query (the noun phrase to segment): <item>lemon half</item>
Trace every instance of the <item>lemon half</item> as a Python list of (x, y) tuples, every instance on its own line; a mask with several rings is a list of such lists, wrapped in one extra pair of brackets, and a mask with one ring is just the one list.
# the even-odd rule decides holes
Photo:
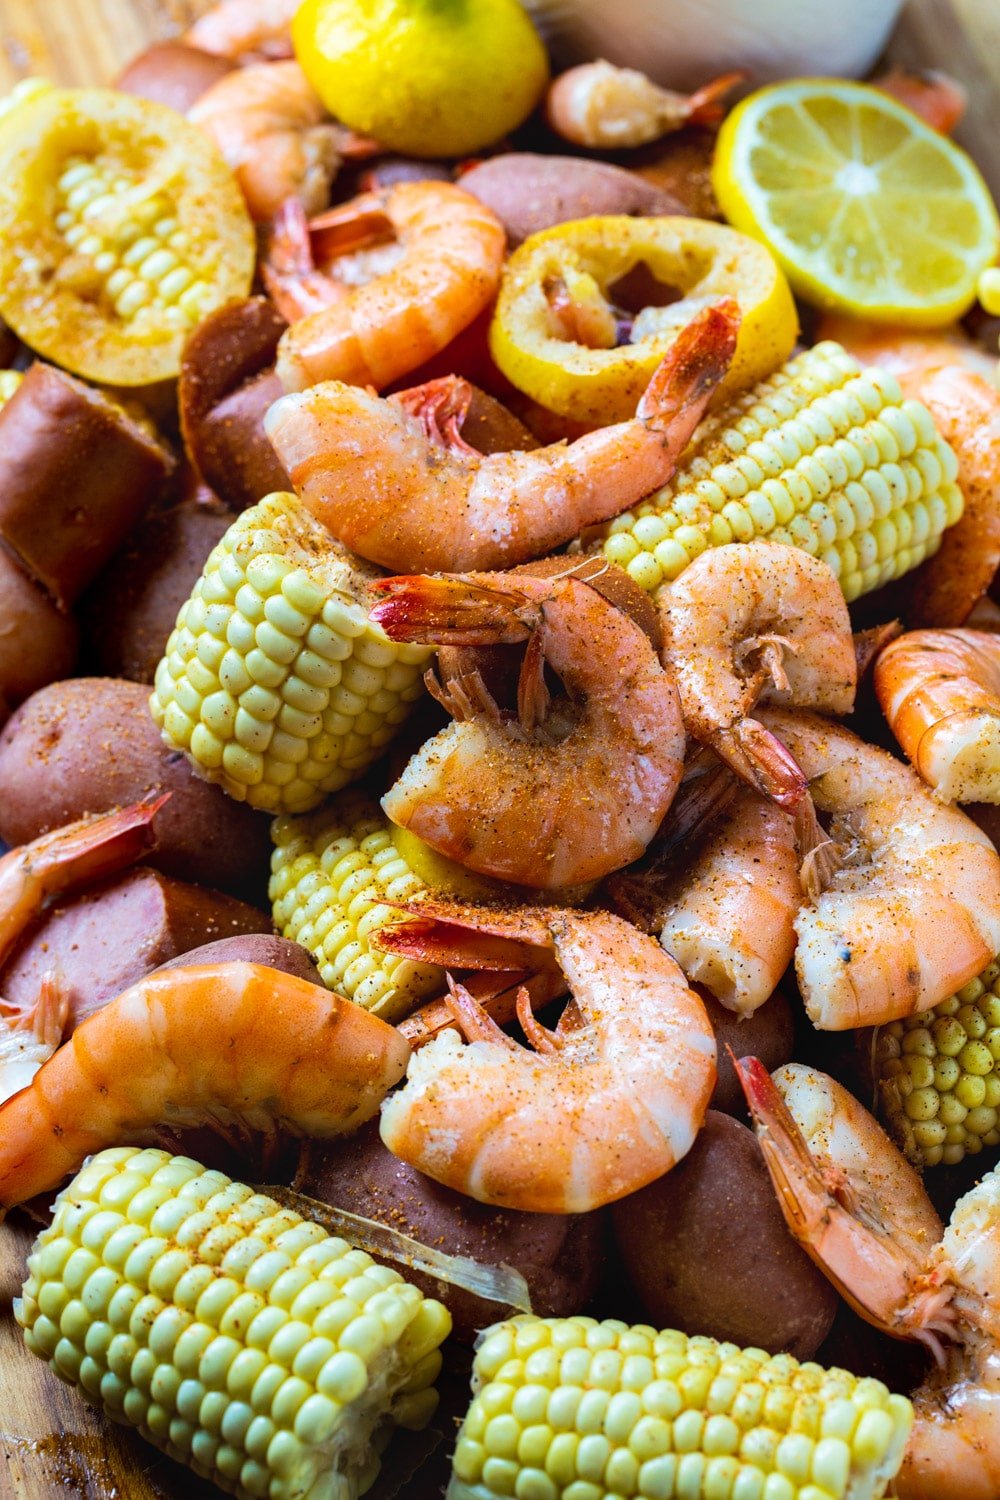
[(969, 156), (903, 106), (872, 87), (820, 78), (785, 81), (752, 94), (727, 117), (718, 137), (712, 177), (722, 211), (734, 226), (763, 240), (774, 253), (797, 293), (820, 306), (875, 320), (934, 327), (952, 321), (973, 305), (979, 274), (997, 258), (1000, 221), (989, 190)]

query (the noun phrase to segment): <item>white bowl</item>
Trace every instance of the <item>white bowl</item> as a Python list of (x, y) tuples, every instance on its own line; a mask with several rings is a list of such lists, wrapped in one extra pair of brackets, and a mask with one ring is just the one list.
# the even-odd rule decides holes
[(559, 61), (572, 62), (600, 56), (620, 65), (638, 68), (665, 85), (690, 89), (727, 70), (743, 67), (751, 72), (753, 83), (806, 74), (860, 76), (870, 68), (882, 50), (905, 0), (526, 0)]

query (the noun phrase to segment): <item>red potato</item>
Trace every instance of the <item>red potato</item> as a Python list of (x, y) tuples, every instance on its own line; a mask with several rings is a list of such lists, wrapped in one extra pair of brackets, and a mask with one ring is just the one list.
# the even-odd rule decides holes
[(309, 952), (299, 944), (262, 930), (235, 936), (222, 937), (192, 949), (184, 951), (159, 966), (165, 969), (190, 965), (241, 961), (264, 965), (310, 983), (321, 984), (316, 966)]
[(72, 672), (77, 657), (79, 630), (74, 619), (60, 610), (6, 552), (0, 551), (0, 699), (10, 710), (39, 688)]
[(168, 106), (185, 114), (201, 96), (222, 77), (234, 70), (236, 65), (230, 60), (177, 41), (169, 41), (153, 45), (133, 59), (119, 75), (113, 86), (118, 90)]
[(507, 153), (486, 160), (461, 176), (458, 184), (493, 210), (504, 225), (512, 249), (532, 234), (556, 224), (593, 215), (625, 214), (658, 215), (682, 214), (687, 211), (676, 197), (633, 173), (606, 163), (577, 157), (536, 155), (532, 153)]
[(164, 746), (148, 711), (148, 689), (139, 684), (104, 678), (80, 678), (51, 684), (33, 695), (14, 714), (0, 735), (0, 836), (10, 845), (24, 844), (45, 832), (86, 815), (137, 802), (150, 793), (171, 792), (170, 800), (156, 816), (157, 848), (149, 862), (169, 875), (264, 903), (271, 847), (267, 818), (228, 798), (222, 790), (197, 778), (183, 755)]
[(710, 1109), (692, 1149), (679, 1165), (645, 1188), (613, 1205), (611, 1213), (619, 1254), (650, 1323), (775, 1352), (783, 1349), (804, 1360), (812, 1357), (829, 1331), (839, 1300), (834, 1289), (788, 1233), (754, 1132), (733, 1118)]
[(736, 1057), (758, 1056), (769, 1072), (792, 1059), (794, 1044), (794, 1015), (791, 1001), (779, 990), (751, 1016), (744, 1020), (722, 1006), (705, 990), (699, 989), (715, 1031), (718, 1048), (718, 1078), (710, 1104), (712, 1109), (742, 1118), (746, 1115), (745, 1099), (729, 1054), (730, 1047)]
[(87, 593), (81, 607), (84, 637), (84, 661), (88, 668), (103, 675), (151, 684), (181, 606), (186, 602), (208, 556), (232, 520), (232, 513), (217, 501), (188, 500), (139, 524)]
[[(602, 1257), (603, 1219), (602, 1214), (566, 1215), (523, 1213), (484, 1205), (438, 1184), (389, 1152), (380, 1139), (377, 1121), (372, 1121), (348, 1141), (315, 1143), (310, 1150), (306, 1176), (300, 1187), (304, 1193), (347, 1211), (375, 1219), (441, 1252), (465, 1256), (489, 1265), (507, 1264), (522, 1273), (529, 1284), (533, 1310), (543, 1316), (567, 1316), (584, 1308), (596, 1289)], [(510, 1314), (509, 1308), (408, 1270), (406, 1276), (449, 1307), (455, 1321), (455, 1337), (471, 1343), (479, 1329)]]
[(139, 867), (96, 885), (79, 895), (57, 902), (22, 942), (0, 972), (0, 993), (13, 1008), (29, 1008), (37, 997), (41, 979), (52, 972), (69, 997), (69, 1031), (124, 990), (177, 955), (216, 939), (236, 940), (235, 935), (269, 933), (271, 924), (267, 913), (220, 893), (173, 880), (151, 868)]

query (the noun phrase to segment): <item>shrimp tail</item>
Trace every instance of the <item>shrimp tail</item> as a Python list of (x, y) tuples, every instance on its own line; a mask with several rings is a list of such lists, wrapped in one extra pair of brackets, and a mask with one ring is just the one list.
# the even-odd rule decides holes
[(265, 288), (281, 314), (290, 323), (342, 300), (344, 292), (333, 279), (321, 274), (316, 267), (305, 210), (299, 197), (290, 197), (282, 204), (275, 216), (268, 236), (266, 254), (261, 257), (260, 272)]
[[(467, 975), (463, 982), (466, 989), (499, 1025), (508, 1024), (516, 1019), (520, 995), (526, 991), (534, 1011), (565, 994), (566, 982), (557, 966), (552, 964), (531, 974), (523, 970), (482, 971)], [(452, 1013), (444, 998), (429, 1000), (396, 1026), (414, 1049), (426, 1044), (444, 1029), (455, 1025)]]
[(496, 645), (523, 642), (530, 636), (536, 620), (523, 618), (527, 599), (515, 590), (501, 590), (483, 586), (464, 578), (411, 575), (377, 580), (372, 586), (373, 591), (389, 596), (370, 611), (370, 618), (378, 623), (392, 640), (443, 645)]
[(762, 1062), (753, 1055), (738, 1059), (730, 1053), (778, 1201), (791, 1234), (860, 1316), (892, 1337), (924, 1343), (937, 1358), (941, 1357), (941, 1337), (955, 1337), (957, 1332), (947, 1293), (886, 1236), (877, 1234), (855, 1215), (852, 1191), (841, 1173), (826, 1171), (815, 1161), (797, 1123)]
[(525, 943), (473, 930), (434, 918), (417, 917), (406, 922), (386, 924), (371, 933), (369, 941), (380, 950), (392, 952), (416, 962), (436, 964), (441, 967), (500, 972), (518, 969), (548, 966), (548, 956), (543, 952), (536, 954)]
[(794, 812), (808, 794), (807, 778), (799, 764), (777, 737), (755, 718), (744, 718), (732, 726), (718, 731), (713, 737), (713, 748), (741, 778), (783, 809)]
[[(726, 374), (734, 356), (741, 319), (738, 305), (733, 298), (725, 298), (712, 306), (701, 310), (679, 333), (655, 372), (637, 407), (636, 416), (653, 430), (670, 438), (671, 446), (681, 452), (701, 419), (706, 398), (716, 389)], [(681, 431), (685, 416), (690, 417), (690, 431)]]
[(83, 820), (43, 836), (23, 850), (26, 870), (49, 896), (100, 879), (133, 863), (156, 846), (157, 838), (152, 826), (156, 815), (170, 799), (170, 792), (142, 801), (111, 813)]
[(750, 76), (747, 70), (739, 69), (728, 72), (710, 81), (688, 96), (684, 102), (684, 118), (686, 123), (703, 126), (717, 124), (725, 114), (724, 97)]
[(897, 619), (884, 624), (854, 632), (853, 637), (858, 683), (862, 681), (878, 656), (885, 647), (902, 634), (903, 628), (901, 621)]
[(460, 376), (448, 375), (392, 395), (388, 399), (420, 423), (429, 441), (438, 447), (453, 453), (479, 457), (479, 451), (464, 440), (461, 430), (468, 415), (473, 395), (473, 386)]
[(950, 134), (964, 115), (968, 101), (968, 92), (955, 78), (940, 70), (924, 70), (913, 74), (896, 67), (874, 81), (874, 86), (906, 106), (939, 133)]

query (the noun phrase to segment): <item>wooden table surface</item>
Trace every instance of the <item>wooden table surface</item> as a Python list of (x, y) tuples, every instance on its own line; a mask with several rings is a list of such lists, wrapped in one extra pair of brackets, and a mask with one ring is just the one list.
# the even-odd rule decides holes
[[(113, 1427), (52, 1376), (44, 1365), (25, 1353), (11, 1313), (11, 1298), (18, 1293), (31, 1234), (24, 1228), (7, 1225), (0, 1232), (0, 1493), (24, 1500), (52, 1500), (69, 1495), (94, 1500), (198, 1500), (220, 1493), (165, 1459), (132, 1434)], [(152, 41), (175, 35), (207, 6), (206, 0), (0, 0), (0, 95), (26, 74), (41, 74), (73, 86), (109, 82), (123, 63)], [(892, 59), (914, 66), (944, 68), (962, 80), (970, 92), (970, 110), (957, 136), (974, 156), (1000, 200), (1000, 0), (910, 0), (889, 48)], [(425, 1500), (427, 1485), (407, 1487), (414, 1500)]]

